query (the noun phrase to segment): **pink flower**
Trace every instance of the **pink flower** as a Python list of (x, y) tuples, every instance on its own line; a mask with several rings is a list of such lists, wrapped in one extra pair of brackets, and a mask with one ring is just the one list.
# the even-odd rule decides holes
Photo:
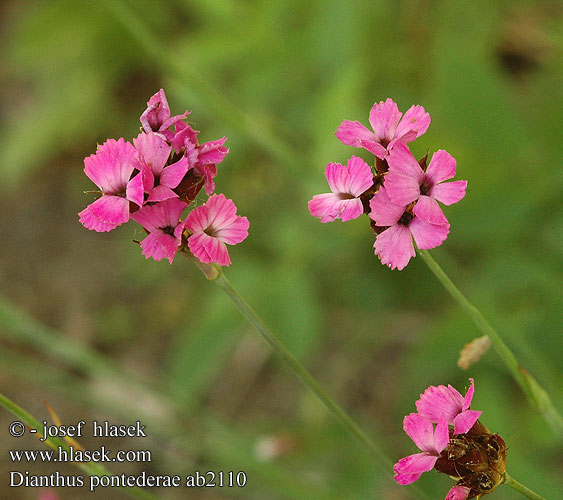
[(379, 256), (382, 263), (393, 269), (402, 270), (415, 255), (412, 237), (420, 249), (430, 249), (441, 245), (449, 233), (449, 224), (434, 225), (427, 222), (408, 211), (406, 206), (393, 204), (387, 195), (386, 188), (382, 186), (370, 201), (370, 218), (375, 221), (375, 226), (389, 227), (378, 235), (374, 244), (375, 254)]
[(464, 398), (453, 386), (449, 385), (446, 387), (442, 385), (437, 386), (431, 386), (424, 392), (416, 403), (418, 413), (433, 422), (437, 422), (444, 417), (449, 425), (454, 425), (454, 434), (464, 434), (468, 432), (483, 412), (469, 409), (474, 393), (474, 380), (470, 378), (471, 384)]
[(183, 179), (189, 168), (189, 163), (188, 158), (182, 156), (180, 160), (171, 165), (166, 166), (169, 159), (172, 148), (160, 135), (153, 132), (141, 133), (133, 142), (139, 154), (139, 168), (142, 172), (143, 176), (144, 191), (149, 194), (147, 201), (152, 202), (161, 201), (172, 198), (176, 198), (179, 196), (173, 191)]
[(188, 245), (190, 250), (201, 262), (206, 263), (214, 262), (222, 266), (230, 265), (231, 261), (225, 244), (233, 245), (242, 242), (248, 235), (249, 222), (247, 218), (236, 215), (236, 207), (232, 200), (228, 199), (222, 194), (213, 194), (205, 204), (192, 211), (185, 220), (185, 228), (192, 232), (188, 239)]
[(143, 226), (149, 233), (140, 243), (142, 250), (142, 254), (147, 258), (152, 257), (154, 260), (159, 261), (165, 258), (172, 263), (180, 245), (185, 222), (180, 223), (179, 220), (183, 211), (187, 205), (176, 198), (172, 198), (152, 205), (146, 205), (131, 215), (131, 218)]
[(454, 177), (456, 170), (456, 161), (450, 154), (443, 150), (435, 152), (425, 173), (408, 148), (405, 144), (397, 144), (386, 159), (389, 165), (389, 171), (385, 179), (385, 185), (389, 198), (398, 205), (407, 205), (414, 201), (418, 201), (413, 211), (414, 214), (427, 222), (434, 224), (446, 224), (447, 220), (437, 202), (437, 200), (447, 205), (459, 202), (465, 195), (467, 181), (463, 180), (445, 183), (442, 182)]
[(151, 97), (147, 103), (147, 108), (140, 117), (143, 131), (147, 133), (152, 131), (161, 133), (168, 141), (173, 135), (172, 131), (167, 130), (173, 125), (185, 118), (190, 113), (187, 111), (181, 115), (171, 117), (170, 109), (163, 89), (161, 89)]
[(455, 486), (451, 488), (446, 497), (445, 500), (466, 500), (470, 492), (470, 489), (464, 486), (460, 485), (459, 486)]
[(85, 166), (84, 170), (87, 176), (99, 187), (103, 194), (100, 198), (79, 213), (80, 221), (86, 228), (100, 232), (109, 231), (129, 220), (129, 201), (141, 206), (143, 202), (143, 189), (142, 176), (138, 174), (131, 178), (137, 161), (137, 152), (133, 146), (122, 138), (118, 140), (109, 139), (101, 146), (95, 154), (84, 159)]
[(365, 148), (380, 159), (384, 159), (397, 142), (408, 143), (425, 133), (430, 123), (430, 116), (422, 106), (411, 106), (404, 116), (399, 111), (396, 103), (389, 98), (385, 101), (374, 104), (369, 115), (369, 119), (373, 132), (357, 121), (344, 120), (337, 130), (336, 135), (342, 144)]
[(432, 470), (441, 453), (447, 446), (449, 442), (449, 434), (448, 425), (445, 419), (441, 419), (434, 430), (432, 423), (427, 419), (416, 413), (411, 413), (404, 418), (403, 427), (405, 431), (417, 446), (417, 447), (424, 452), (404, 457), (395, 464), (393, 469), (395, 474), (394, 478), (400, 485), (406, 485), (415, 482), (425, 472)]
[(217, 174), (217, 164), (222, 162), (225, 157), (228, 153), (229, 149), (223, 146), (227, 138), (225, 137), (217, 140), (204, 143), (198, 146), (198, 156), (195, 168), (195, 172), (204, 178), (204, 188), (207, 195), (210, 195), (215, 189), (215, 184), (213, 180)]
[(198, 131), (193, 130), (191, 126), (183, 122), (178, 122), (175, 127), (176, 132), (171, 141), (172, 146), (177, 153), (182, 152), (189, 160), (190, 168), (194, 167), (194, 173), (199, 176), (204, 178), (204, 184), (206, 195), (212, 194), (215, 188), (215, 184), (213, 180), (217, 174), (217, 170), (216, 165), (222, 162), (229, 151), (224, 145), (226, 137), (217, 140), (204, 143), (200, 145), (197, 138)]
[(348, 162), (347, 167), (337, 163), (329, 163), (326, 168), (325, 175), (332, 193), (315, 195), (308, 205), (311, 215), (320, 218), (322, 223), (335, 221), (338, 217), (344, 222), (358, 217), (364, 212), (360, 195), (373, 185), (373, 174), (371, 168), (361, 158), (353, 156)]

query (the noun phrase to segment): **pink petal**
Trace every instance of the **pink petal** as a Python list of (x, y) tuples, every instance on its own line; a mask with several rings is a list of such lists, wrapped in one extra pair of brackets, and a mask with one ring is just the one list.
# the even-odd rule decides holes
[(195, 167), (195, 171), (197, 175), (204, 177), (204, 187), (206, 195), (211, 195), (215, 188), (215, 184), (212, 179), (217, 175), (217, 169), (216, 165), (212, 164), (207, 164), (205, 165), (199, 165)]
[(395, 224), (399, 221), (405, 210), (406, 206), (392, 203), (387, 194), (385, 187), (381, 187), (377, 193), (373, 197), (370, 201), (370, 212), (369, 217), (374, 220), (377, 226), (385, 227), (386, 226), (391, 226)]
[(446, 419), (449, 424), (453, 424), (453, 419), (460, 413), (463, 402), (463, 398), (455, 388), (448, 386), (438, 385), (440, 386), (430, 386), (420, 395), (420, 399), (416, 401), (415, 405), (419, 414), (433, 422), (438, 422), (442, 417)]
[(168, 187), (163, 185), (160, 185), (153, 188), (150, 193), (147, 199), (148, 202), (157, 202), (167, 200), (172, 198), (176, 198), (179, 196), (175, 192)]
[(152, 132), (147, 133), (141, 133), (138, 137), (133, 140), (136, 149), (140, 156), (139, 160), (143, 164), (147, 165), (155, 175), (159, 175), (167, 162), (169, 158), (172, 149), (161, 136)]
[(422, 473), (432, 470), (439, 456), (430, 455), (426, 453), (420, 453), (404, 457), (395, 464), (393, 469), (395, 474), (394, 478), (398, 483), (403, 485), (412, 483), (418, 479)]
[(155, 177), (149, 166), (145, 165), (142, 165), (141, 176), (142, 174), (143, 188), (145, 193), (149, 193), (153, 189), (155, 182)]
[(175, 228), (179, 223), (180, 218), (184, 210), (188, 205), (176, 198), (175, 198), (164, 201), (158, 204), (163, 212), (163, 221), (164, 225), (161, 227), (170, 227)]
[(342, 204), (340, 208), (340, 214), (339, 216), (343, 222), (355, 219), (359, 217), (363, 214), (364, 208), (362, 203), (360, 199), (356, 198), (354, 199), (342, 200)]
[(186, 157), (182, 156), (180, 160), (164, 168), (160, 176), (160, 185), (166, 186), (172, 189), (176, 188), (182, 180), (189, 169), (189, 162)]
[[(387, 158), (387, 161), (389, 165), (389, 173), (394, 172), (405, 176), (414, 178), (420, 186), (424, 177), (424, 173), (417, 161), (412, 154), (406, 144), (398, 143), (389, 154)], [(385, 182), (387, 188), (387, 178)]]
[(388, 142), (394, 137), (396, 129), (402, 114), (398, 109), (397, 104), (392, 99), (388, 98), (387, 100), (375, 104), (370, 111), (369, 118), (370, 123), (377, 138), (378, 142), (384, 139)]
[(165, 120), (160, 126), (159, 131), (164, 134), (167, 140), (171, 140), (174, 134), (170, 131), (166, 129), (168, 129), (188, 116), (190, 112), (186, 110), (183, 114), (173, 116)]
[(331, 222), (339, 218), (345, 221), (357, 218), (363, 213), (363, 206), (360, 200), (355, 198), (351, 199), (342, 199), (340, 194), (327, 193), (325, 194), (315, 195), (308, 205), (310, 213), (315, 217), (319, 217), (322, 223)]
[(191, 126), (185, 123), (180, 121), (175, 124), (176, 133), (174, 135), (171, 140), (171, 144), (173, 148), (176, 153), (180, 153), (181, 150), (186, 147), (186, 143), (191, 144), (194, 148), (197, 143), (197, 135), (199, 132), (195, 131)]
[(129, 164), (133, 163), (137, 156), (137, 153), (131, 143), (121, 138), (117, 140), (112, 139), (108, 139), (103, 145), (99, 147), (98, 151), (113, 157), (121, 164)]
[(448, 225), (448, 221), (438, 204), (437, 201), (430, 197), (422, 195), (418, 200), (412, 212), (418, 217), (424, 221), (434, 225)]
[(125, 198), (111, 195), (105, 195), (100, 198), (91, 204), (78, 214), (80, 222), (88, 229), (98, 232), (107, 232), (128, 221), (129, 217), (129, 202)]
[(482, 414), (482, 411), (466, 410), (460, 413), (455, 417), (453, 421), (454, 427), (454, 434), (464, 434), (468, 432)]
[(336, 136), (343, 144), (366, 149), (379, 158), (382, 159), (387, 155), (387, 151), (385, 147), (380, 144), (375, 134), (367, 129), (367, 128), (357, 121), (351, 122), (353, 121), (344, 120), (338, 128), (335, 134)]
[(447, 446), (449, 442), (449, 431), (448, 422), (443, 416), (439, 420), (434, 433), (433, 439), (435, 452), (439, 455)]
[(419, 249), (429, 249), (434, 248), (442, 244), (449, 234), (449, 224), (439, 225), (430, 224), (417, 217), (415, 217), (410, 223), (409, 228)]
[(343, 193), (347, 192), (347, 188), (349, 183), (349, 175), (348, 171), (346, 167), (339, 163), (329, 163), (325, 170), (325, 174), (330, 188), (333, 193)]
[(390, 227), (378, 235), (374, 244), (375, 254), (379, 256), (382, 264), (387, 265), (392, 269), (402, 270), (408, 263), (411, 257), (415, 257), (415, 253), (409, 228), (399, 224), (395, 224)]
[(223, 145), (228, 138), (224, 137), (221, 139), (204, 143), (199, 146), (199, 151), (198, 164), (203, 165), (214, 164), (218, 164), (222, 162), (225, 157), (229, 152), (229, 149), (223, 146)]
[(186, 228), (187, 229), (195, 233), (198, 232), (202, 232), (210, 226), (210, 219), (208, 207), (205, 204), (196, 208), (189, 213), (185, 220)]
[(146, 205), (137, 211), (131, 214), (131, 218), (143, 226), (147, 231), (151, 232), (157, 229), (161, 229), (169, 227), (174, 228), (179, 224), (179, 220), (183, 211), (188, 204), (180, 201), (176, 198), (163, 201), (154, 205)]
[(308, 207), (311, 215), (320, 219), (322, 223), (333, 222), (341, 213), (341, 207), (340, 203), (341, 201), (337, 195), (333, 193), (327, 193), (316, 195), (308, 203)]
[(203, 206), (197, 208), (190, 213), (186, 219), (186, 228), (194, 232), (203, 231), (212, 232), (219, 234), (221, 231), (233, 228), (236, 234), (248, 227), (248, 220), (244, 217), (236, 216), (236, 207), (233, 201), (227, 198), (222, 194), (216, 194), (211, 196)]
[(420, 450), (431, 453), (434, 451), (434, 429), (431, 422), (417, 413), (412, 413), (404, 417), (403, 423), (403, 427), (408, 436), (409, 436)]
[(418, 480), (422, 474), (422, 472), (418, 472), (420, 473), (410, 474), (402, 474), (397, 473), (394, 477), (394, 478), (399, 484), (403, 485), (407, 485), (412, 483)]
[(395, 136), (395, 138), (391, 140), (387, 146), (387, 150), (390, 152), (398, 144), (406, 144), (415, 140), (417, 135), (415, 131), (414, 130), (412, 131), (406, 132), (406, 133), (399, 137)]
[(214, 228), (216, 230), (229, 226), (236, 218), (236, 207), (234, 203), (231, 199), (227, 199), (223, 194), (213, 194), (208, 200), (205, 205), (209, 214), (209, 226)]
[(108, 139), (98, 150), (96, 154), (85, 158), (84, 161), (85, 166), (84, 171), (89, 178), (106, 194), (111, 195), (117, 194), (123, 191), (134, 169), (134, 164), (138, 155), (132, 145), (121, 138), (117, 142), (113, 139)]
[(145, 132), (156, 131), (164, 121), (170, 117), (170, 109), (163, 89), (161, 89), (151, 97), (147, 103), (147, 108), (143, 113), (140, 118), (141, 123)]
[(447, 206), (459, 202), (465, 196), (467, 183), (464, 179), (459, 181), (449, 182), (438, 184), (432, 187), (428, 194)]
[(174, 237), (179, 240), (181, 241), (182, 237), (185, 227), (186, 223), (185, 225), (186, 220), (179, 222), (179, 223), (174, 230)]
[(373, 174), (368, 164), (358, 157), (353, 156), (348, 162), (347, 167), (345, 167), (339, 163), (329, 163), (324, 171), (330, 188), (333, 193), (349, 194), (352, 197), (358, 197), (373, 184)]
[(143, 205), (144, 196), (144, 192), (143, 177), (142, 173), (139, 173), (129, 181), (126, 187), (126, 199), (133, 202), (139, 206)]
[(409, 142), (415, 138), (424, 134), (427, 130), (431, 121), (429, 113), (427, 113), (423, 107), (418, 105), (413, 105), (407, 110), (396, 129), (395, 133), (395, 137), (399, 139), (399, 140), (408, 133), (414, 131), (416, 134), (414, 138), (404, 142)]
[(462, 407), (463, 411), (469, 409), (471, 403), (474, 395), (474, 389), (475, 391), (474, 383), (474, 379), (470, 378), (471, 385), (470, 386), (466, 393)]
[(405, 206), (418, 199), (420, 195), (420, 185), (416, 177), (406, 176), (390, 170), (385, 179), (385, 188), (389, 198), (395, 204)]
[(347, 165), (349, 178), (346, 192), (358, 197), (373, 185), (373, 174), (369, 165), (362, 159), (353, 155), (348, 161)]
[(232, 245), (237, 244), (241, 242), (247, 238), (248, 234), (249, 222), (247, 217), (237, 216), (235, 220), (228, 227), (224, 227), (216, 231), (217, 238), (222, 241), (228, 244)]
[(130, 218), (138, 223), (146, 230), (150, 233), (160, 227), (165, 227), (162, 225), (162, 221), (158, 215), (158, 211), (155, 215), (155, 209), (156, 205), (146, 205), (131, 214)]
[(231, 261), (225, 244), (203, 232), (199, 232), (191, 235), (188, 239), (188, 245), (191, 252), (195, 256), (203, 263), (209, 263), (214, 262), (222, 266), (230, 266)]
[(456, 168), (456, 161), (446, 150), (438, 150), (433, 155), (426, 171), (426, 175), (432, 182), (435, 185), (445, 180), (453, 178), (455, 176)]
[(451, 488), (446, 497), (445, 500), (466, 500), (470, 492), (470, 489), (464, 486), (458, 485), (460, 486), (455, 486)]
[(165, 233), (161, 229), (157, 229), (152, 232), (144, 239), (140, 243), (142, 250), (142, 254), (147, 258), (151, 257), (158, 262), (164, 258), (168, 259), (170, 263), (172, 263), (177, 252), (179, 241), (174, 237)]

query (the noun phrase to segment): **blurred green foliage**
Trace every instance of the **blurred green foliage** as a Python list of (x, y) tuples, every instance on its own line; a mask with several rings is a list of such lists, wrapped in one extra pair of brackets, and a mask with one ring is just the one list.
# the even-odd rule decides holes
[[(551, 394), (558, 409), (563, 409), (561, 283), (563, 228), (560, 122), (563, 118), (561, 3), (549, 0), (486, 0), (337, 1), (206, 0), (79, 2), (65, 0), (16, 2), (3, 2), (0, 162), (4, 191), (0, 206), (2, 293), (32, 315), (82, 344), (100, 351), (120, 367), (149, 380), (184, 413), (183, 436), (165, 434), (156, 416), (150, 428), (162, 457), (150, 465), (160, 473), (190, 473), (196, 470), (248, 470), (249, 482), (243, 490), (194, 492), (190, 498), (298, 499), (329, 498), (407, 498), (409, 493), (385, 476), (271, 354), (223, 296), (188, 262), (180, 258), (172, 265), (145, 260), (131, 240), (139, 237), (131, 225), (103, 235), (83, 230), (75, 216), (92, 198), (81, 193), (93, 187), (82, 172), (82, 160), (108, 137), (135, 137), (147, 98), (164, 86), (174, 114), (188, 108), (203, 142), (227, 135), (231, 152), (219, 169), (217, 190), (226, 194), (251, 221), (250, 238), (232, 249), (229, 278), (277, 334), (394, 460), (415, 451), (402, 429), (402, 420), (426, 386), (450, 383), (461, 390), (471, 376), (477, 381), (473, 408), (483, 410), (482, 422), (507, 440), (509, 473), (549, 499), (561, 492), (561, 444), (529, 405), (496, 355), (492, 352), (465, 373), (455, 365), (460, 350), (478, 333), (418, 258), (401, 272), (387, 270), (372, 253), (373, 236), (365, 219), (322, 225), (308, 214), (307, 200), (327, 189), (323, 173), (327, 161), (345, 162), (351, 154), (370, 156), (340, 143), (333, 134), (342, 119), (366, 121), (372, 104), (391, 96), (404, 112), (411, 104), (422, 104), (432, 115), (431, 129), (412, 146), (416, 155), (445, 148), (458, 160), (458, 178), (470, 180), (466, 199), (446, 211), (452, 227), (449, 239), (432, 253), (456, 283), (499, 330), (523, 364)], [(123, 392), (119, 376), (103, 383), (57, 364), (57, 359), (4, 334), (0, 347), (3, 356), (1, 390), (40, 415), (40, 400), (46, 397), (66, 420), (138, 417), (140, 411), (160, 413), (147, 401), (133, 403)], [(447, 478), (427, 473), (418, 483), (433, 498), (444, 497), (450, 484)], [(255, 448), (265, 436), (283, 436), (280, 455), (263, 463)], [(54, 370), (50, 387), (33, 379), (37, 362)], [(493, 494), (500, 500), (520, 497), (503, 487)], [(60, 491), (61, 498), (87, 498), (76, 492)], [(21, 491), (21, 499), (36, 498), (33, 491)]]

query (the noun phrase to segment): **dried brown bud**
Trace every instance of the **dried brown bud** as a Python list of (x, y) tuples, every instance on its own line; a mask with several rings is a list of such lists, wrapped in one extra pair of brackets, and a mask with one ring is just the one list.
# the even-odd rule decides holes
[(450, 442), (436, 462), (435, 469), (458, 479), (458, 485), (463, 485), (470, 489), (469, 499), (492, 492), (498, 485), (503, 483), (506, 470), (506, 445), (503, 439), (497, 434), (493, 434), (483, 425), (478, 420), (467, 433), (454, 435), (450, 429)]
[(486, 335), (475, 339), (471, 342), (465, 345), (463, 349), (460, 353), (460, 356), (457, 363), (461, 369), (466, 370), (480, 359), (488, 351), (492, 344), (491, 340)]
[(178, 194), (180, 201), (190, 204), (194, 200), (204, 184), (204, 178), (196, 175), (195, 176), (194, 169), (189, 170), (180, 183), (174, 190), (175, 193)]

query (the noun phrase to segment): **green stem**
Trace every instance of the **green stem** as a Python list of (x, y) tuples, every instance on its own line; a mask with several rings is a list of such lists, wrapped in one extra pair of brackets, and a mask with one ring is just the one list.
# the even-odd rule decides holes
[(507, 472), (505, 478), (504, 484), (512, 488), (528, 498), (532, 500), (544, 500), (546, 499), (533, 491), (512, 478)]
[(436, 277), (450, 294), (469, 315), (479, 330), (489, 337), (495, 349), (531, 403), (539, 412), (560, 437), (563, 433), (563, 419), (557, 410), (553, 405), (549, 396), (530, 373), (521, 366), (513, 353), (498, 333), (475, 306), (471, 304), (455, 285), (427, 250), (418, 249), (418, 253)]
[[(196, 259), (186, 254), (200, 269), (210, 281), (216, 283), (226, 294), (245, 319), (249, 322), (274, 350), (278, 356), (282, 358), (304, 385), (308, 389), (314, 394), (329, 411), (338, 423), (363, 445), (377, 458), (377, 462), (388, 476), (393, 463), (386, 455), (354, 421), (323, 389), (316, 380), (297, 359), (281, 342), (239, 293), (234, 288), (219, 266), (212, 264), (202, 264)], [(424, 496), (415, 484), (411, 486), (419, 496)]]
[[(0, 405), (11, 413), (29, 428), (38, 430), (36, 436), (43, 437), (40, 430), (44, 427), (30, 414), (0, 392)], [(89, 462), (85, 462), (77, 464), (73, 462), (77, 467), (90, 476), (97, 475), (97, 476), (106, 475), (110, 476), (112, 473), (99, 463)], [(132, 498), (143, 500), (157, 500), (161, 498), (138, 487), (122, 487), (123, 492)], [(68, 443), (60, 438), (47, 437), (44, 443), (54, 450), (60, 448), (68, 452), (70, 449)]]
[(338, 422), (348, 430), (355, 438), (369, 449), (381, 462), (388, 472), (392, 466), (392, 462), (388, 458), (368, 436), (334, 400), (325, 392), (314, 378), (297, 359), (281, 342), (239, 293), (234, 288), (219, 266), (198, 263), (195, 259), (191, 259), (204, 273), (209, 280), (217, 284), (225, 293), (242, 315), (258, 332), (274, 350), (287, 364), (303, 383), (328, 409)]

